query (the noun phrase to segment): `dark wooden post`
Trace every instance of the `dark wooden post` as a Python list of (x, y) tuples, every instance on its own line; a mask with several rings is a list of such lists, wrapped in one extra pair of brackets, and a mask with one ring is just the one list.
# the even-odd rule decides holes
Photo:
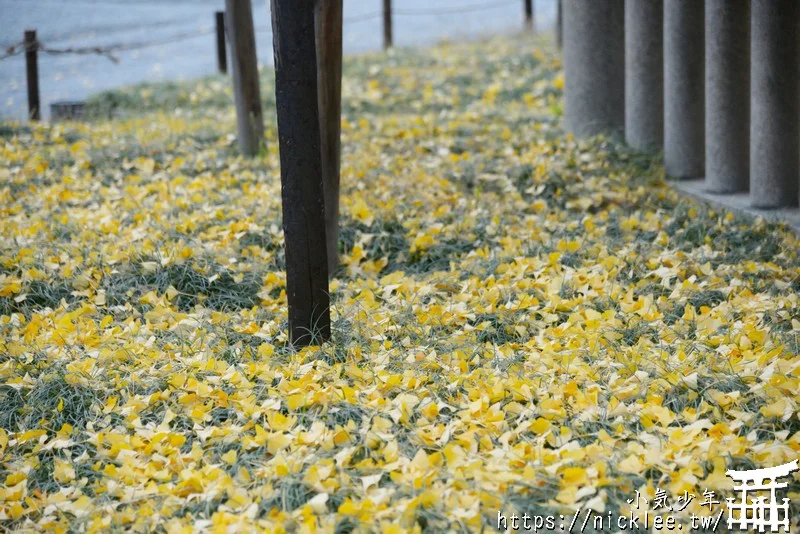
[(532, 30), (534, 25), (533, 0), (524, 0), (525, 25), (527, 30)]
[(237, 120), (238, 144), (243, 155), (250, 156), (257, 155), (264, 133), (262, 106), (261, 104), (251, 0), (226, 0), (225, 26), (231, 49), (232, 74)]
[(323, 193), (316, 49), (314, 0), (271, 0), (277, 117), (281, 175), (281, 188), (286, 262), (289, 333), (291, 343), (297, 347), (321, 342), (331, 338), (326, 247), (325, 206)]
[(563, 48), (563, 0), (557, 0), (557, 7), (556, 30), (556, 44), (559, 49)]
[(384, 49), (387, 49), (393, 46), (393, 38), (392, 15), (392, 0), (383, 0), (383, 15), (384, 37)]
[(216, 32), (216, 43), (218, 67), (219, 72), (224, 74), (227, 73), (227, 62), (225, 38), (224, 19), (224, 12), (220, 11), (215, 12)]
[(328, 275), (332, 276), (338, 265), (338, 226), (340, 175), (341, 113), (342, 53), (342, 37), (343, 9), (342, 0), (316, 0), (316, 9), (315, 18), (320, 125), (322, 160), (322, 176), (325, 201), (325, 210), (327, 245)]
[(35, 30), (26, 30), (24, 33), (27, 85), (27, 92), (29, 112), (29, 119), (32, 121), (39, 121), (41, 116), (38, 71), (38, 57), (37, 59), (38, 45)]

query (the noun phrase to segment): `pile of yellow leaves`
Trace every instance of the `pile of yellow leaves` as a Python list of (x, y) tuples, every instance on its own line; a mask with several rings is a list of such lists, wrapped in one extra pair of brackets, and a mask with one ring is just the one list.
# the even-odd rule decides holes
[[(86, 124), (0, 125), (0, 452), (0, 526), (16, 529), (218, 531), (455, 531), (494, 530), (498, 511), (560, 514), (584, 507), (625, 514), (636, 491), (650, 500), (660, 488), (672, 495), (716, 490), (719, 497), (734, 496), (725, 469), (775, 466), (800, 457), (800, 265), (798, 237), (783, 228), (719, 213), (679, 197), (663, 183), (660, 163), (604, 138), (578, 143), (559, 129), (563, 79), (557, 55), (526, 37), (348, 58), (344, 79), (342, 267), (331, 284), (335, 340), (294, 353), (287, 345), (285, 280), (272, 72), (264, 72), (267, 149), (253, 161), (237, 157), (229, 80), (217, 77), (186, 85), (134, 88), (107, 96), (121, 117)], [(682, 513), (702, 513), (699, 496)], [(797, 477), (787, 495), (800, 500)]]

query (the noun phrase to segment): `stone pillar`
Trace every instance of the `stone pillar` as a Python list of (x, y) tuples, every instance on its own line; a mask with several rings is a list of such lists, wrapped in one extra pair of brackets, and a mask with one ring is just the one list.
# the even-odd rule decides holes
[(705, 123), (706, 133), (706, 190), (717, 193), (731, 193), (747, 190), (749, 182), (750, 66), (750, 0), (705, 0), (706, 31), (705, 99), (706, 113)]
[(750, 175), (751, 179), (750, 194), (752, 206), (759, 208), (776, 208), (798, 204), (800, 167), (800, 83), (798, 71), (800, 67), (800, 2), (796, 0), (752, 0), (752, 10), (751, 75), (752, 79), (751, 94)]
[(565, 128), (579, 137), (587, 137), (602, 133), (621, 132), (624, 128), (625, 103), (624, 92), (624, 0), (563, 0), (564, 46), (563, 59), (565, 75)]
[(639, 150), (660, 150), (663, 145), (664, 116), (663, 101), (664, 96), (663, 75), (663, 0), (626, 0), (625, 7), (625, 135), (626, 141), (630, 146)]
[(664, 155), (667, 175), (678, 178), (703, 177), (705, 171), (704, 124), (704, 2), (700, 0), (664, 0), (664, 96), (665, 126)]

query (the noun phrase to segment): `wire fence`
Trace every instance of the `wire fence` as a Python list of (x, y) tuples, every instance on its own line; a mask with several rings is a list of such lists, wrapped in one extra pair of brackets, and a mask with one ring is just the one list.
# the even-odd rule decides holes
[(30, 50), (34, 50), (51, 55), (59, 55), (68, 54), (85, 55), (94, 54), (103, 56), (115, 63), (119, 62), (119, 58), (114, 53), (137, 50), (150, 47), (179, 42), (213, 33), (214, 29), (202, 29), (197, 31), (178, 34), (163, 38), (145, 41), (107, 45), (102, 46), (98, 45), (81, 47), (53, 48), (49, 47), (39, 40), (30, 42), (20, 41), (9, 46), (0, 58), (1, 60), (18, 55)]
[[(519, 0), (501, 0), (499, 1), (487, 2), (447, 8), (413, 9), (414, 10), (393, 8), (391, 11), (392, 15), (407, 16), (430, 16), (466, 13), (493, 9), (519, 3)], [(383, 11), (375, 11), (357, 15), (344, 19), (345, 23), (351, 23), (383, 17)]]
[[(161, 45), (171, 44), (208, 35), (214, 33), (214, 28), (204, 28), (194, 31), (175, 34), (167, 37), (145, 41), (76, 47), (57, 48), (48, 46), (41, 40), (26, 42), (22, 40), (7, 46), (4, 53), (0, 57), (1, 61), (24, 53), (33, 50), (50, 55), (63, 55), (67, 54), (84, 55), (98, 55), (106, 58), (114, 63), (118, 63), (120, 59), (117, 54), (121, 52), (133, 51)], [(495, 0), (495, 1), (471, 4), (457, 7), (445, 8), (413, 9), (398, 9), (394, 7), (391, 11), (392, 15), (405, 16), (422, 16), (453, 15), (498, 8), (519, 3), (519, 0)], [(381, 18), (385, 15), (383, 11), (374, 11), (343, 18), (343, 23), (350, 24)], [(271, 28), (267, 26), (256, 26), (255, 33), (271, 33)]]

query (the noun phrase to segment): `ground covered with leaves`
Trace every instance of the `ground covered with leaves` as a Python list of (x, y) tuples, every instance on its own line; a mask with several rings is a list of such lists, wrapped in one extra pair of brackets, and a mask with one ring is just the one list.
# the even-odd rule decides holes
[[(711, 210), (679, 196), (664, 183), (660, 161), (630, 152), (611, 138), (577, 142), (560, 129), (563, 79), (557, 55), (525, 37), (349, 58), (345, 65), (341, 245), (343, 264), (332, 283), (334, 342), (294, 352), (287, 346), (285, 281), (272, 73), (265, 71), (262, 86), (268, 128), (266, 149), (253, 161), (237, 157), (230, 80), (217, 77), (190, 84), (139, 87), (97, 97), (93, 109), (116, 114), (114, 119), (58, 126), (2, 124), (0, 139), (0, 526), (11, 529), (138, 530), (401, 531), (494, 530), (498, 512), (569, 513), (580, 507), (627, 514), (636, 491), (651, 500), (660, 488), (670, 495), (698, 494), (679, 516), (702, 512), (702, 491), (716, 489), (718, 501), (734, 494), (724, 470), (774, 466), (800, 457), (800, 262), (797, 236), (783, 228)], [(799, 478), (793, 479), (787, 496), (800, 500)]]

